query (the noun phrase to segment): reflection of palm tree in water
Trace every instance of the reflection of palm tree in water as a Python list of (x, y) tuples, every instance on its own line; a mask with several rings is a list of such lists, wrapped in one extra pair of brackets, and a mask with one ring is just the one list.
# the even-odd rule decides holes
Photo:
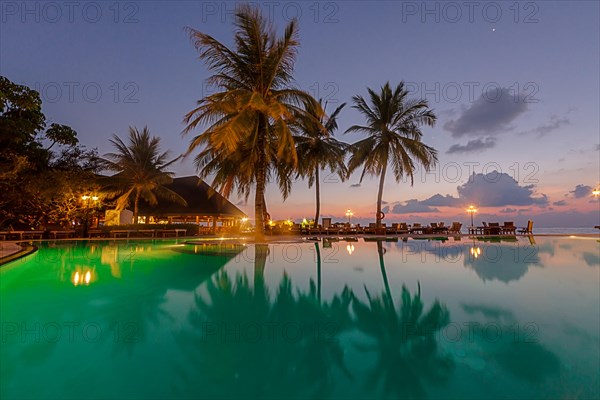
[(437, 384), (447, 380), (453, 367), (453, 361), (449, 356), (440, 354), (435, 334), (450, 322), (449, 313), (444, 305), (436, 300), (430, 309), (425, 314), (421, 297), (420, 284), (417, 294), (412, 297), (407, 288), (403, 286), (400, 305), (397, 311), (395, 307), (385, 268), (382, 242), (378, 241), (379, 261), (385, 289), (380, 298), (372, 296), (366, 288), (367, 302), (363, 303), (355, 298), (353, 302), (353, 310), (356, 316), (355, 324), (359, 330), (374, 339), (374, 346), (360, 346), (361, 349), (367, 351), (371, 350), (377, 352), (377, 361), (367, 379), (367, 384), (373, 389), (380, 386), (384, 393), (402, 398), (419, 398), (426, 397), (425, 383)]
[[(269, 249), (267, 245), (255, 245), (254, 287), (252, 288), (247, 277), (239, 274), (234, 280), (224, 270), (207, 283), (206, 296), (196, 295), (195, 307), (190, 314), (190, 321), (193, 331), (184, 331), (177, 336), (184, 353), (198, 372), (184, 383), (186, 394), (197, 394), (206, 397), (254, 397), (259, 398), (268, 396), (289, 397), (324, 397), (333, 390), (334, 374), (338, 371), (350, 378), (350, 374), (344, 364), (343, 351), (337, 339), (340, 333), (351, 326), (349, 311), (352, 293), (346, 288), (327, 303), (321, 303), (319, 290), (311, 279), (309, 292), (295, 294), (291, 280), (284, 274), (275, 295), (271, 297), (264, 281), (264, 272)], [(190, 371), (190, 367), (183, 367), (184, 375)], [(269, 379), (257, 379), (258, 373)]]

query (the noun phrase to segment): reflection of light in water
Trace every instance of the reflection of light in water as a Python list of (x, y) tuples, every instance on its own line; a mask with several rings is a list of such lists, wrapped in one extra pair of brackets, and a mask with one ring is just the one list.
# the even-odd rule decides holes
[(352, 255), (353, 251), (354, 253), (354, 249), (355, 249), (353, 244), (348, 244), (346, 247), (346, 249), (349, 255)]
[(88, 285), (96, 280), (96, 275), (93, 270), (88, 267), (80, 268), (78, 267), (73, 274), (71, 280), (74, 286), (84, 285)]
[(471, 255), (475, 258), (478, 258), (481, 253), (481, 249), (478, 247), (472, 247), (470, 250)]

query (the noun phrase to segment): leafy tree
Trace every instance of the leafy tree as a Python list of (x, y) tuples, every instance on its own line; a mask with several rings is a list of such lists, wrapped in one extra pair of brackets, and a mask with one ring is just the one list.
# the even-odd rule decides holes
[(80, 193), (92, 189), (97, 163), (95, 150), (89, 150), (79, 144), (76, 132), (69, 126), (53, 123), (46, 130), (46, 118), (42, 112), (42, 104), (39, 94), (28, 87), (16, 84), (4, 77), (0, 77), (0, 190), (3, 194), (0, 200), (0, 227), (8, 225), (38, 227), (56, 223), (67, 225), (81, 215), (83, 205), (80, 200)]

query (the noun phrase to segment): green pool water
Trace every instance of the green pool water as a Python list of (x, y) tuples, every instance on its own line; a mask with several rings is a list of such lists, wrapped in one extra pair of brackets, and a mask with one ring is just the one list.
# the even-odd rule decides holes
[(387, 398), (600, 398), (600, 244), (596, 238), (537, 237), (498, 242), (470, 240), (329, 241), (259, 245), (238, 244), (186, 244), (174, 241), (104, 242), (42, 242), (37, 253), (0, 267), (1, 370), (0, 397), (5, 398)]

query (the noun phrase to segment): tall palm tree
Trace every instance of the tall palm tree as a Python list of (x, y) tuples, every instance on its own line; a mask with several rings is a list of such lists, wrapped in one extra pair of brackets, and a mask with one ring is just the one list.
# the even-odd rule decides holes
[(304, 114), (298, 118), (297, 127), (301, 134), (294, 137), (296, 144), (296, 152), (301, 155), (298, 166), (298, 175), (308, 179), (309, 188), (315, 185), (316, 193), (316, 210), (314, 222), (315, 228), (318, 224), (320, 212), (320, 171), (328, 166), (332, 173), (337, 173), (342, 180), (346, 178), (348, 171), (344, 161), (348, 145), (334, 138), (333, 133), (338, 128), (337, 117), (346, 104), (344, 103), (337, 107), (331, 115), (327, 116), (323, 105), (321, 100), (308, 99), (304, 101)]
[(277, 37), (275, 29), (256, 7), (245, 5), (240, 7), (236, 13), (235, 25), (234, 48), (229, 48), (211, 36), (191, 28), (187, 29), (200, 57), (213, 74), (208, 80), (208, 84), (216, 87), (219, 91), (198, 101), (198, 106), (185, 116), (184, 121), (187, 125), (183, 133), (189, 133), (200, 125), (204, 125), (203, 131), (192, 139), (188, 153), (201, 147), (219, 162), (243, 155), (244, 162), (238, 165), (236, 175), (242, 176), (238, 183), (255, 185), (255, 223), (258, 238), (264, 233), (263, 201), (269, 166), (285, 164), (295, 168), (298, 160), (290, 124), (301, 111), (298, 105), (310, 95), (292, 87), (292, 73), (299, 43), (297, 39), (297, 23), (294, 19), (288, 24), (281, 38)]
[(115, 135), (110, 141), (116, 149), (116, 153), (108, 153), (99, 161), (102, 168), (116, 173), (112, 176), (101, 179), (103, 186), (103, 191), (114, 197), (117, 197), (117, 209), (121, 210), (128, 206), (133, 198), (134, 209), (133, 222), (138, 224), (139, 202), (142, 198), (152, 205), (157, 204), (159, 198), (186, 205), (186, 201), (176, 193), (164, 186), (172, 182), (173, 173), (165, 169), (179, 159), (179, 157), (168, 161), (169, 151), (160, 153), (160, 137), (151, 137), (148, 128), (144, 127), (140, 133), (136, 127), (129, 127), (129, 143), (125, 143), (119, 136)]
[[(211, 185), (215, 188), (225, 197), (229, 197), (235, 189), (238, 196), (243, 197), (247, 202), (253, 186), (255, 182), (255, 176), (249, 155), (249, 151), (248, 146), (241, 144), (236, 152), (229, 154), (215, 154), (211, 148), (206, 148), (199, 153), (195, 158), (195, 164), (203, 179), (210, 175), (214, 176)], [(270, 182), (275, 179), (285, 200), (291, 192), (291, 186), (292, 182), (291, 175), (292, 167), (284, 163), (273, 163), (268, 166), (266, 173), (266, 182)], [(266, 201), (263, 193), (263, 215), (268, 216)], [(276, 152), (272, 145), (269, 150), (274, 157)], [(269, 220), (265, 217), (264, 220)]]
[(388, 81), (378, 93), (368, 87), (370, 105), (361, 95), (353, 96), (353, 107), (363, 114), (366, 119), (367, 125), (354, 125), (345, 132), (365, 132), (369, 137), (359, 141), (351, 146), (352, 155), (348, 167), (350, 173), (362, 165), (363, 169), (360, 180), (367, 174), (380, 176), (377, 203), (377, 227), (380, 227), (382, 218), (381, 207), (384, 183), (388, 165), (391, 164), (396, 182), (400, 182), (403, 176), (410, 176), (411, 186), (414, 182), (414, 174), (417, 163), (422, 165), (427, 171), (437, 164), (437, 150), (422, 143), (422, 125), (434, 126), (437, 118), (425, 99), (408, 99), (408, 93), (402, 81), (393, 91)]

